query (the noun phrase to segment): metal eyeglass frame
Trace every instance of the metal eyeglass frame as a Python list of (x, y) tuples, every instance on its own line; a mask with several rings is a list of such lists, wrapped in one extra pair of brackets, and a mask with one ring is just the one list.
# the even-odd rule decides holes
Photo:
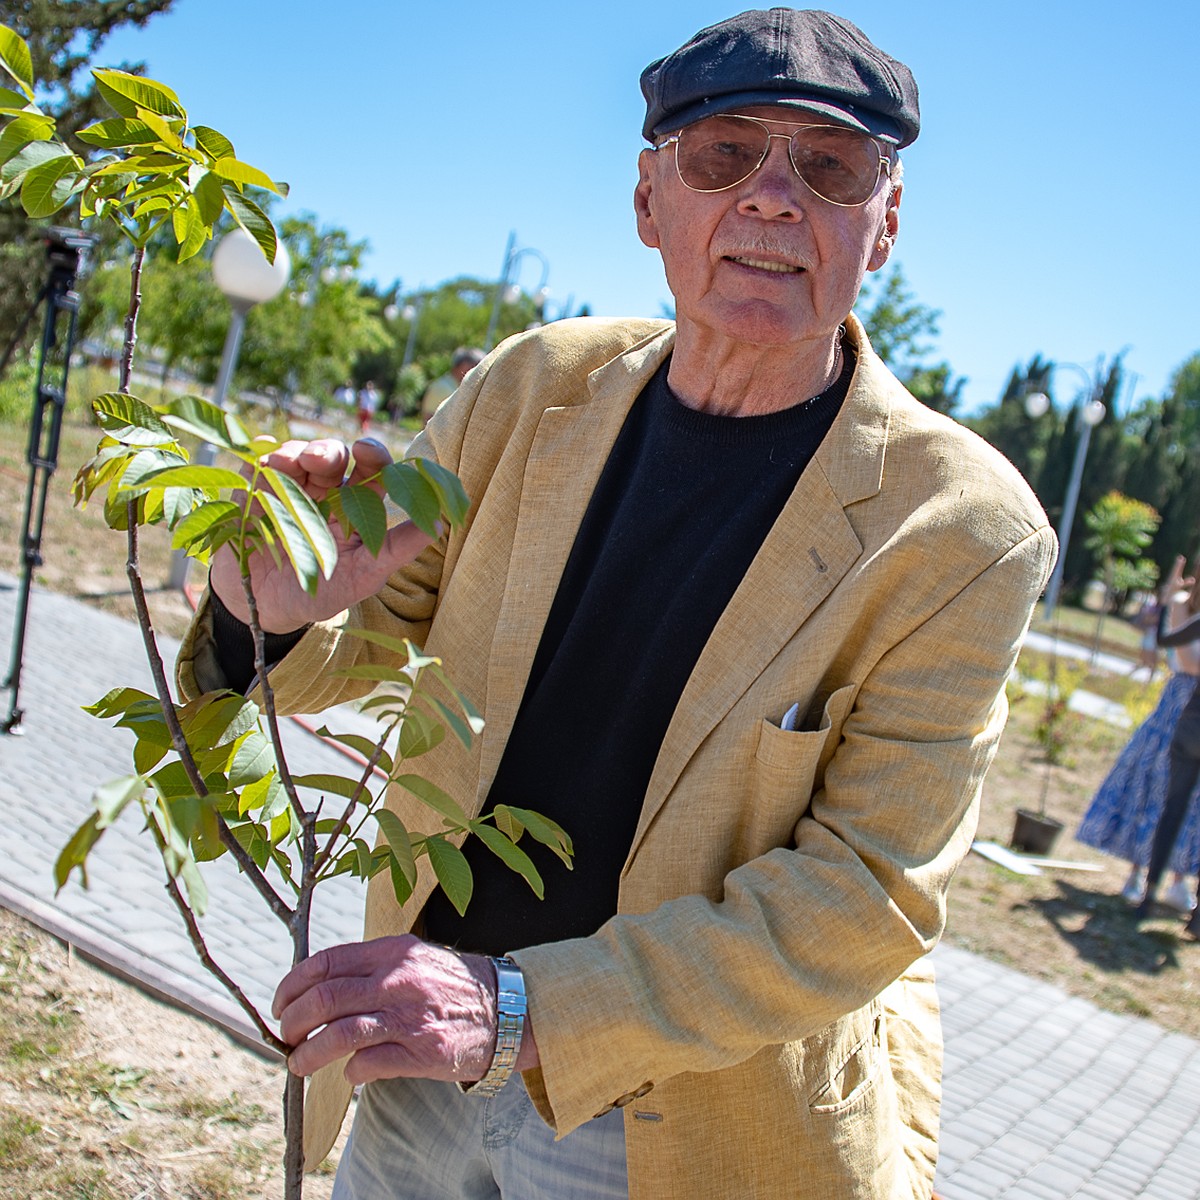
[[(721, 187), (705, 189), (693, 186), (685, 180), (679, 165), (678, 150), (675, 156), (676, 170), (680, 180), (687, 189), (700, 194), (713, 194), (735, 187), (744, 182), (763, 166), (770, 152), (770, 140), (779, 138), (788, 142), (788, 160), (795, 174), (809, 191), (827, 203), (840, 207), (860, 207), (869, 201), (878, 185), (880, 175), (886, 173), (890, 181), (892, 161), (880, 151), (879, 160), (880, 168), (868, 193), (862, 200), (855, 202), (840, 202), (825, 196), (814, 188), (804, 177), (797, 166), (792, 153), (792, 140), (796, 133), (809, 129), (840, 129), (845, 127), (825, 125), (818, 123), (794, 123), (778, 119), (754, 117), (735, 113), (725, 113), (712, 116), (756, 124), (763, 128), (767, 139), (758, 162), (742, 177)], [(692, 126), (686, 126), (651, 148), (656, 152), (672, 145), (678, 145), (685, 129)], [(792, 126), (790, 134), (774, 133), (768, 128), (769, 124), (780, 124)], [(879, 142), (868, 134), (860, 134), (879, 149)], [(853, 129), (846, 132), (859, 133)]]

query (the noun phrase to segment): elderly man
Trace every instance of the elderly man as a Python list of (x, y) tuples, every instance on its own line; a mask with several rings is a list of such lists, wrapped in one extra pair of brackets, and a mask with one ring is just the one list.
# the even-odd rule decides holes
[[(409, 525), (394, 529), (379, 563), (348, 547), (338, 578), (310, 601), (266, 561), (255, 564), (260, 609), (285, 654), (272, 676), (281, 704), (307, 711), (348, 697), (336, 670), (380, 651), (341, 633), (346, 624), (413, 635), (485, 709), (488, 727), (470, 752), (446, 741), (422, 760), (423, 772), (475, 813), (511, 800), (557, 818), (576, 840), (575, 872), (544, 862), (546, 901), (472, 847), (476, 897), (462, 918), (423, 881), (402, 911), (384, 884), (368, 891), (366, 942), (319, 953), (282, 981), (274, 1004), (296, 1073), (310, 1074), (310, 1163), (331, 1145), (355, 1084), (364, 1084), (334, 1196), (534, 1198), (929, 1197), (936, 1158), (940, 1056), (936, 998), (925, 956), (943, 931), (946, 889), (972, 838), (982, 782), (1005, 718), (1004, 683), (1055, 553), (1052, 531), (1020, 476), (982, 441), (913, 400), (874, 354), (851, 310), (864, 275), (886, 263), (898, 233), (901, 189), (897, 151), (918, 136), (917, 92), (910, 73), (846, 21), (822, 12), (747, 12), (704, 31), (643, 73), (647, 113), (634, 202), (640, 239), (662, 254), (677, 320), (568, 320), (509, 340), (468, 376), (413, 447), (458, 473), (474, 503), (468, 525), (428, 546)], [(183, 657), (184, 690), (234, 677), (242, 608), (231, 564), (215, 563), (209, 604)], [(319, 495), (346, 472), (346, 448), (321, 442), (286, 446), (273, 458)], [(382, 447), (358, 443), (355, 473), (381, 465)], [(396, 810), (417, 829), (428, 820), (399, 796)]]

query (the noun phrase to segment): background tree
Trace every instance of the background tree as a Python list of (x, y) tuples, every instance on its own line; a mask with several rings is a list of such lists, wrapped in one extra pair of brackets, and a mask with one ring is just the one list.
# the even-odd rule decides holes
[(932, 408), (949, 415), (957, 405), (966, 379), (954, 378), (952, 368), (945, 362), (930, 366), (925, 360), (932, 350), (932, 340), (938, 333), (940, 312), (916, 300), (906, 280), (901, 267), (897, 262), (887, 273), (867, 281), (860, 295), (857, 314), (863, 322), (873, 349), (914, 396)]
[[(59, 133), (74, 152), (86, 155), (89, 149), (75, 137), (77, 130), (107, 114), (92, 79), (85, 69), (113, 30), (126, 25), (143, 26), (155, 15), (170, 9), (175, 0), (0, 0), (0, 23), (16, 31), (28, 44), (42, 110), (55, 118)], [(36, 231), (47, 221), (31, 222), (16, 198), (0, 200), (0, 354), (11, 341), (46, 279), (45, 255)], [(92, 257), (94, 262), (103, 262), (120, 240), (115, 232), (100, 229), (101, 241)], [(22, 339), (27, 346), (38, 330), (36, 320), (31, 322)], [(121, 69), (140, 74), (142, 64), (125, 65)]]
[(1086, 512), (1084, 519), (1088, 534), (1084, 543), (1086, 548), (1099, 558), (1102, 567), (1105, 593), (1098, 617), (1094, 640), (1094, 649), (1099, 650), (1104, 619), (1111, 608), (1117, 588), (1117, 563), (1126, 563), (1121, 582), (1127, 582), (1131, 577), (1142, 578), (1149, 576), (1149, 586), (1153, 586), (1157, 573), (1152, 563), (1142, 557), (1142, 552), (1149, 546), (1160, 523), (1160, 515), (1148, 504), (1111, 490)]

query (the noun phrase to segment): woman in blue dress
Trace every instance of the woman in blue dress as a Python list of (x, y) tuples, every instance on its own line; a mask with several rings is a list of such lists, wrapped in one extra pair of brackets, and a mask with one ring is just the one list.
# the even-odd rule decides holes
[[(1155, 831), (1165, 800), (1169, 768), (1169, 747), (1178, 717), (1200, 680), (1200, 642), (1177, 649), (1172, 673), (1153, 712), (1131, 737), (1089, 805), (1075, 838), (1080, 842), (1131, 863), (1132, 870), (1121, 895), (1132, 904), (1140, 903), (1145, 889), (1145, 875)], [(1200, 803), (1196, 803), (1200, 787), (1193, 795), (1168, 866), (1176, 875), (1162, 902), (1185, 912), (1190, 911), (1193, 896), (1185, 877), (1200, 871)]]

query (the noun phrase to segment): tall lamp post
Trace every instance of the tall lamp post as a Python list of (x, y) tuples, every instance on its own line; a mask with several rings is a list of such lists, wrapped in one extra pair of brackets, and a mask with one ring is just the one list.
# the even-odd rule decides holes
[(544, 298), (549, 271), (549, 263), (541, 251), (531, 247), (516, 248), (516, 232), (511, 230), (506, 246), (502, 269), (485, 337), (483, 349), (488, 352), (493, 346), (501, 306), (504, 301), (513, 302), (520, 294), (520, 290), (514, 283), (521, 258), (529, 254), (538, 259), (543, 270), (536, 292)]
[[(256, 304), (271, 300), (286, 287), (290, 273), (290, 257), (284, 243), (278, 242), (274, 263), (268, 262), (262, 250), (252, 236), (239, 227), (224, 236), (214, 250), (212, 264), (214, 280), (229, 302), (232, 310), (217, 377), (213, 388), (212, 403), (223, 408), (236, 363), (247, 315)], [(189, 560), (182, 551), (175, 551), (169, 581), (169, 586), (182, 588), (186, 580)], [(199, 448), (195, 460), (198, 464), (213, 465), (217, 451), (211, 443), (203, 442)]]
[[(1107, 410), (1099, 398), (1104, 388), (1098, 364), (1095, 376), (1077, 363), (1064, 362), (1054, 364), (1054, 368), (1068, 367), (1079, 372), (1086, 382), (1086, 397), (1080, 409), (1080, 431), (1057, 534), (1059, 545), (1058, 559), (1046, 589), (1043, 614), (1047, 623), (1052, 621), (1058, 602), (1064, 575), (1067, 552), (1081, 486), (1084, 468), (1093, 428), (1103, 420)], [(1035, 418), (1044, 414), (1051, 407), (1048, 397), (1043, 393), (1035, 392), (1026, 397), (1025, 406), (1028, 416)]]

